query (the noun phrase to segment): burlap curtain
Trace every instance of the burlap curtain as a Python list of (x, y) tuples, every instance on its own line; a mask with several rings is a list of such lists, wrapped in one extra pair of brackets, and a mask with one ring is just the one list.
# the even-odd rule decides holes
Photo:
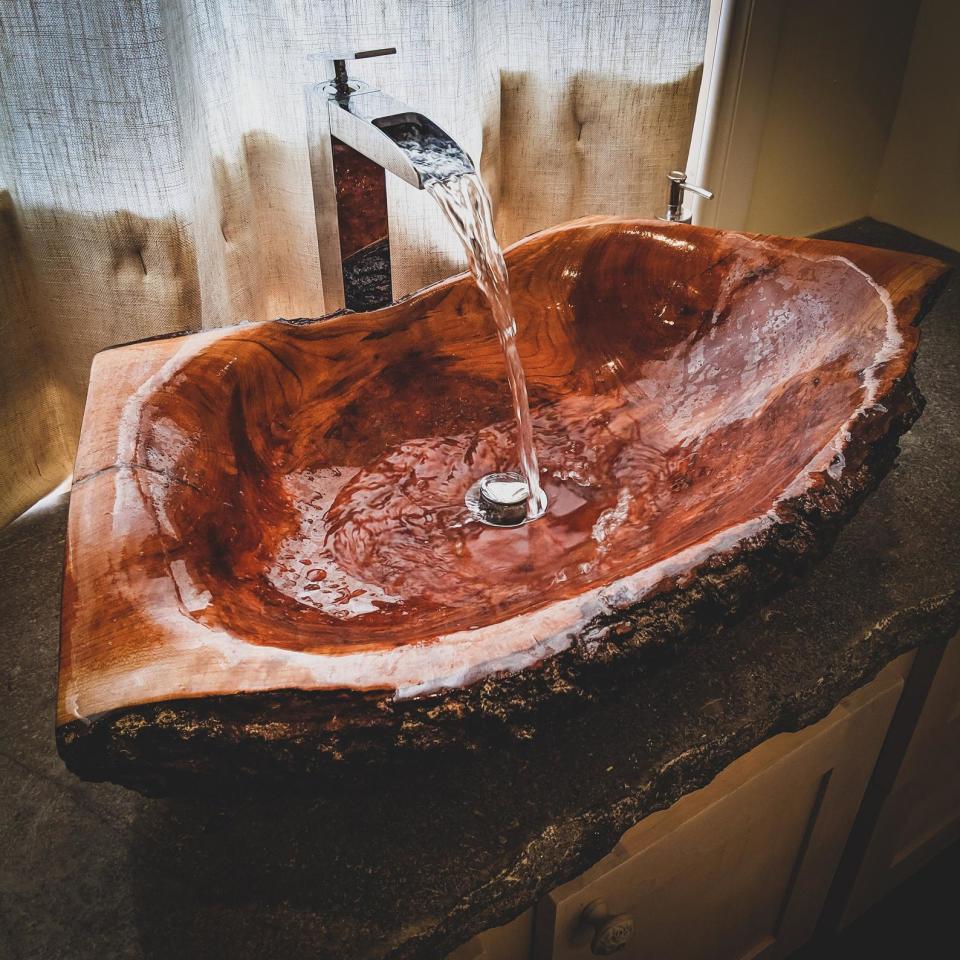
[[(333, 48), (397, 45), (397, 57), (355, 64), (355, 74), (422, 109), (457, 138), (479, 163), (497, 206), (501, 238), (508, 242), (544, 226), (593, 212), (651, 216), (662, 206), (664, 173), (686, 159), (703, 57), (709, 0), (130, 0), (0, 0), (0, 126), (0, 525), (65, 478), (71, 468), (92, 355), (105, 346), (147, 336), (253, 319), (323, 314), (305, 136), (303, 85), (320, 78), (306, 54)], [(463, 268), (454, 241), (426, 196), (394, 180), (389, 187), (395, 293), (408, 291)]]

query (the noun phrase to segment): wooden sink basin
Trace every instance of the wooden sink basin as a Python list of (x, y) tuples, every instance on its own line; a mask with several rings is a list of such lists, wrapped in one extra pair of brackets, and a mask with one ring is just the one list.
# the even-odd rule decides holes
[(486, 306), (469, 277), (456, 277), (381, 311), (310, 321), (259, 323), (124, 346), (101, 353), (94, 363), (72, 494), (63, 603), (58, 732), (61, 754), (77, 773), (145, 786), (185, 771), (282, 771), (356, 753), (471, 739), (484, 719), (510, 726), (545, 710), (554, 699), (594, 690), (647, 648), (710, 626), (774, 586), (835, 529), (896, 456), (896, 439), (920, 412), (910, 370), (918, 339), (915, 321), (944, 265), (925, 258), (823, 241), (761, 237), (640, 221), (592, 219), (545, 231), (512, 247), (508, 260), (549, 510), (544, 518), (518, 529), (492, 529), (470, 521), (462, 500), (471, 483), (490, 470), (514, 468), (513, 430), (503, 360)]

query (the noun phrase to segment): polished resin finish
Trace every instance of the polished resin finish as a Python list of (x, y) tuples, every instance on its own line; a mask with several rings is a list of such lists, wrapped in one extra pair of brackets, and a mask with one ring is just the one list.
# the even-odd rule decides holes
[(456, 277), (384, 310), (312, 322), (252, 324), (107, 350), (94, 365), (72, 497), (64, 600), (58, 723), (67, 725), (145, 704), (291, 690), (392, 701), (453, 691), (483, 680), (537, 670), (558, 654), (590, 657), (593, 635), (643, 606), (769, 540), (812, 495), (831, 494), (841, 514), (865, 482), (871, 447), (894, 439), (916, 413), (908, 371), (919, 339), (913, 320), (943, 266), (926, 258), (816, 240), (789, 240), (638, 221), (592, 219), (545, 231), (512, 247), (507, 257), (548, 507), (542, 520), (512, 529), (489, 528), (469, 518), (463, 494), (485, 472), (514, 469), (514, 431), (501, 351), (484, 301), (468, 277)]

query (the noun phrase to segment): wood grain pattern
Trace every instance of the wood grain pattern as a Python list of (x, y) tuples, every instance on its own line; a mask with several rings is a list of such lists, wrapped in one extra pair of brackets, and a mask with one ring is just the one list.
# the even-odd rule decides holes
[(331, 143), (337, 206), (337, 218), (344, 287), (344, 304), (348, 309), (356, 311), (375, 310), (387, 305), (393, 300), (389, 243), (389, 225), (385, 173), (381, 166), (333, 136)]
[(517, 530), (493, 530), (465, 522), (462, 495), (477, 475), (513, 466), (512, 425), (499, 345), (481, 296), (467, 276), (456, 277), (383, 310), (306, 323), (257, 323), (108, 350), (95, 360), (74, 481), (64, 590), (58, 718), (61, 751), (78, 772), (106, 777), (91, 730), (144, 706), (204, 701), (212, 715), (266, 709), (287, 735), (294, 720), (338, 755), (352, 734), (398, 739), (391, 704), (411, 702), (448, 719), (501, 684), (506, 712), (581, 685), (585, 670), (685, 634), (770, 588), (850, 512), (893, 459), (896, 439), (920, 411), (909, 371), (919, 337), (914, 321), (945, 267), (927, 258), (823, 241), (756, 237), (691, 227), (596, 218), (548, 230), (514, 246), (507, 255), (550, 510), (542, 520)]
[(345, 261), (365, 247), (388, 239), (388, 215), (385, 174), (381, 166), (334, 137), (332, 141), (332, 159), (337, 190), (338, 219), (341, 257)]

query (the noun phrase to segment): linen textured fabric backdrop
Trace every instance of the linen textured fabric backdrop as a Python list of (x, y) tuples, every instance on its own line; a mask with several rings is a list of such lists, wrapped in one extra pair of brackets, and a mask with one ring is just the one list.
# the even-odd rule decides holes
[[(106, 346), (154, 335), (278, 317), (321, 316), (324, 312), (305, 131), (305, 85), (325, 78), (307, 53), (397, 45), (397, 56), (351, 64), (351, 73), (414, 105), (456, 137), (478, 163), (496, 205), (499, 236), (507, 243), (544, 227), (587, 214), (656, 215), (664, 204), (666, 172), (685, 163), (701, 76), (709, 0), (230, 0), (5, 0), (0, 9), (0, 421), (0, 525), (62, 481), (72, 468), (92, 356)], [(388, 177), (396, 296), (464, 269), (455, 239), (428, 195)]]

